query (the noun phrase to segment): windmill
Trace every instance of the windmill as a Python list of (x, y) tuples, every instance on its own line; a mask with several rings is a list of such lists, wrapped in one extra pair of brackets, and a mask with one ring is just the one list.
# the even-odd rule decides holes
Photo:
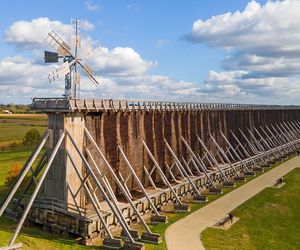
[[(78, 71), (79, 67), (84, 73), (91, 81), (91, 82), (97, 86), (99, 83), (97, 78), (93, 74), (93, 72), (90, 66), (84, 62), (84, 58), (78, 57), (81, 46), (81, 39), (79, 35), (79, 29), (80, 23), (78, 19), (71, 19), (71, 41), (73, 48), (70, 46), (54, 31), (49, 32), (46, 41), (56, 52), (49, 51), (45, 51), (44, 55), (45, 63), (58, 63), (61, 58), (63, 63), (59, 68), (54, 70), (50, 72), (48, 78), (50, 83), (63, 76), (65, 81), (65, 90), (64, 97), (68, 99), (73, 98), (80, 98), (80, 74)], [(89, 48), (84, 51), (88, 51), (86, 54), (90, 53)]]

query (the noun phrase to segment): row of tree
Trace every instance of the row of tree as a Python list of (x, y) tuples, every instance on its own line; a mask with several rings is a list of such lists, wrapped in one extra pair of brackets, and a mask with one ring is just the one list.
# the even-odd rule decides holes
[(5, 111), (3, 110), (8, 110), (13, 113), (30, 113), (30, 110), (29, 105), (21, 104), (16, 104), (10, 103), (12, 104), (0, 104), (0, 113), (2, 113)]

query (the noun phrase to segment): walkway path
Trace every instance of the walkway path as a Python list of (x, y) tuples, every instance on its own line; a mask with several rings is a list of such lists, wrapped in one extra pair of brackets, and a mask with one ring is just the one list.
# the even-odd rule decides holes
[(230, 212), (237, 207), (265, 188), (272, 185), (274, 181), (296, 168), (300, 166), (300, 157), (296, 157), (269, 171), (227, 194), (175, 223), (168, 227), (165, 234), (166, 242), (168, 250), (191, 250), (191, 249), (195, 250), (204, 249), (204, 248), (200, 240), (200, 233), (207, 228), (214, 225), (223, 218)]

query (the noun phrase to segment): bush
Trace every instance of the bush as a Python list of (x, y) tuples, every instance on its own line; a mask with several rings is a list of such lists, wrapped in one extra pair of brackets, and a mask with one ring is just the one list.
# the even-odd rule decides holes
[(18, 164), (14, 166), (8, 171), (8, 174), (5, 180), (5, 184), (6, 186), (10, 186), (15, 180), (21, 170), (21, 166)]
[(24, 139), (23, 140), (23, 144), (26, 146), (32, 146), (37, 144), (41, 137), (41, 136), (38, 130), (34, 128), (34, 129), (29, 130), (25, 135)]

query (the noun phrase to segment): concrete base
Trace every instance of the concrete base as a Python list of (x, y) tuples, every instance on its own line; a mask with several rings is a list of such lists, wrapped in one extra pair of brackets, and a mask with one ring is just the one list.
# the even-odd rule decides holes
[(258, 169), (258, 167), (255, 167), (254, 166), (253, 171), (258, 172), (264, 172), (263, 168), (259, 167)]
[(112, 239), (107, 237), (105, 237), (103, 241), (103, 246), (107, 248), (114, 249), (118, 249), (122, 248), (122, 243), (121, 239), (115, 239), (117, 238)]
[(175, 212), (186, 212), (190, 211), (189, 205), (187, 204), (180, 204), (176, 203), (175, 205), (174, 203), (174, 208)]
[[(134, 240), (138, 240), (139, 238), (138, 231), (134, 230), (129, 230), (130, 234)], [(124, 230), (121, 231), (121, 236), (122, 238), (127, 239), (128, 237), (128, 236)]]
[(164, 224), (168, 223), (168, 217), (164, 215), (152, 215), (150, 219), (150, 223), (153, 224)]
[(212, 187), (210, 188), (209, 189), (209, 194), (222, 194), (223, 192), (221, 188), (216, 188)]
[(235, 187), (235, 182), (231, 181), (224, 181), (222, 185), (224, 187)]
[(248, 176), (256, 176), (255, 172), (251, 171), (247, 171), (243, 173), (245, 174), (243, 175)]
[(162, 240), (159, 234), (150, 233), (144, 232), (141, 236), (141, 241), (144, 242), (150, 243), (153, 244), (158, 244), (162, 242)]
[(125, 242), (124, 247), (123, 249), (126, 250), (144, 250), (146, 249), (144, 245), (144, 244), (136, 242), (127, 242), (129, 241)]
[(234, 176), (234, 181), (237, 182), (245, 182), (246, 180), (247, 179), (243, 176), (236, 176), (235, 178)]
[(22, 243), (17, 243), (11, 246), (0, 247), (0, 250), (17, 250), (22, 249), (23, 246)]
[(206, 195), (199, 195), (197, 194), (193, 196), (193, 203), (204, 203), (208, 201), (208, 199)]

